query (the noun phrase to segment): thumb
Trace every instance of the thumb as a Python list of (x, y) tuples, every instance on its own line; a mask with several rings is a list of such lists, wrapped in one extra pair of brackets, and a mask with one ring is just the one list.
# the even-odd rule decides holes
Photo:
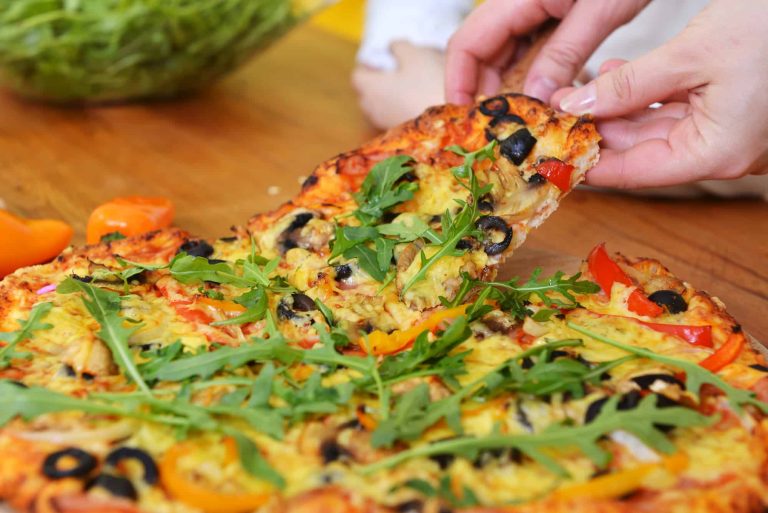
[(677, 52), (668, 44), (632, 62), (625, 63), (601, 75), (592, 81), (568, 94), (560, 102), (560, 109), (575, 115), (592, 114), (598, 117), (613, 117), (622, 116), (647, 107), (653, 103), (664, 100), (679, 91), (691, 89), (697, 85), (691, 82), (693, 75), (689, 70), (690, 64), (676, 58)]

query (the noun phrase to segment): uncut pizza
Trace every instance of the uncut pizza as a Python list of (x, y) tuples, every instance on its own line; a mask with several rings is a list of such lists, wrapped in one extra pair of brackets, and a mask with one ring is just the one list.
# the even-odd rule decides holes
[(538, 101), (512, 94), (491, 98), (473, 107), (439, 106), (353, 151), (319, 165), (292, 201), (235, 229), (233, 236), (206, 242), (176, 228), (66, 251), (53, 262), (17, 271), (0, 282), (0, 497), (12, 510), (27, 512), (381, 513), (517, 512), (762, 512), (768, 503), (768, 367), (721, 302), (674, 276), (656, 260), (628, 258), (597, 245), (576, 274), (534, 275), (506, 280), (495, 276), (498, 268), (597, 161), (599, 137), (591, 120), (556, 113)]

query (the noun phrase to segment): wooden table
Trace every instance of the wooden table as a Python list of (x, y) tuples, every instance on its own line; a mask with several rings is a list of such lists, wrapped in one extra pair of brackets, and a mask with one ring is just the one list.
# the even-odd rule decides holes
[[(303, 27), (221, 84), (202, 95), (171, 103), (84, 109), (53, 108), (0, 94), (0, 196), (11, 210), (23, 215), (61, 217), (73, 224), (82, 243), (86, 217), (97, 204), (120, 194), (166, 195), (174, 200), (178, 208), (177, 225), (204, 236), (224, 235), (230, 225), (243, 222), (250, 214), (272, 208), (298, 191), (298, 182), (326, 157), (354, 147), (375, 133), (361, 115), (348, 79), (355, 53), (352, 45), (311, 27)], [(600, 240), (627, 254), (658, 257), (675, 272), (725, 301), (732, 313), (758, 338), (768, 341), (768, 206), (760, 201), (686, 200), (658, 200), (577, 190), (545, 225), (533, 234), (519, 258), (530, 258), (537, 251), (559, 252), (582, 257)]]

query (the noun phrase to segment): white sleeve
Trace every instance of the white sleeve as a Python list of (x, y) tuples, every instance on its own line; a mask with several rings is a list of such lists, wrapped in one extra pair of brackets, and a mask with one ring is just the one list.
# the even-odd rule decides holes
[(357, 56), (359, 62), (378, 69), (393, 70), (398, 66), (396, 60), (390, 51), (390, 44), (396, 41), (407, 41), (417, 46), (444, 49), (450, 37), (459, 27), (474, 5), (473, 0), (368, 0), (366, 7), (366, 19), (362, 43)]

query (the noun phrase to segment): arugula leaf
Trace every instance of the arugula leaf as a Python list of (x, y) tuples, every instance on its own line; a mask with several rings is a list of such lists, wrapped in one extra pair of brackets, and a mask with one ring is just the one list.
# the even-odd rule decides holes
[(557, 475), (568, 477), (567, 472), (547, 453), (553, 449), (578, 448), (598, 466), (603, 467), (610, 461), (610, 453), (599, 446), (599, 440), (614, 431), (623, 430), (632, 433), (650, 447), (668, 454), (675, 452), (675, 446), (657, 426), (668, 425), (682, 428), (712, 425), (718, 419), (703, 415), (693, 410), (682, 407), (661, 408), (656, 404), (657, 396), (649, 395), (641, 400), (637, 408), (630, 410), (618, 410), (619, 396), (613, 396), (605, 404), (601, 412), (591, 423), (582, 425), (556, 424), (538, 433), (514, 435), (493, 434), (483, 437), (460, 437), (413, 447), (373, 463), (357, 468), (361, 474), (368, 475), (397, 465), (412, 458), (444, 454), (452, 454), (473, 460), (481, 450), (516, 448), (538, 462)]
[(171, 275), (178, 281), (186, 284), (208, 282), (212, 282), (222, 284), (228, 284), (241, 287), (249, 287), (261, 284), (259, 281), (241, 276), (236, 273), (232, 266), (225, 262), (219, 262), (211, 263), (207, 258), (180, 253), (171, 262), (169, 267)]
[(264, 319), (268, 309), (268, 302), (269, 300), (267, 290), (263, 287), (256, 287), (234, 299), (234, 302), (246, 307), (246, 311), (235, 317), (228, 319), (211, 323), (211, 326), (218, 326), (237, 325), (252, 322), (256, 322)]
[(321, 382), (322, 378), (321, 373), (315, 372), (300, 386), (295, 388), (278, 383), (275, 389), (276, 394), (289, 405), (288, 414), (293, 421), (299, 421), (311, 414), (331, 414), (336, 412), (340, 407), (348, 404), (354, 390), (354, 385), (349, 382), (333, 386), (323, 386)]
[(480, 186), (473, 169), (475, 163), (488, 159), (495, 160), (494, 149), (496, 145), (495, 139), (484, 147), (474, 152), (467, 152), (459, 147), (453, 146), (448, 149), (464, 157), (464, 163), (451, 170), (454, 176), (469, 193), (467, 200), (455, 200), (460, 207), (459, 212), (454, 216), (447, 209), (442, 218), (439, 239), (440, 248), (431, 256), (427, 258), (423, 250), (421, 254), (421, 266), (417, 273), (408, 280), (401, 291), (401, 296), (407, 292), (415, 283), (424, 279), (428, 271), (437, 261), (446, 256), (463, 254), (456, 247), (460, 240), (468, 236), (479, 236), (479, 230), (474, 226), (481, 214), (477, 205), (480, 198), (491, 190), (491, 185)]
[(271, 483), (281, 489), (285, 487), (285, 480), (278, 472), (273, 469), (263, 457), (255, 443), (249, 438), (236, 430), (228, 429), (224, 429), (224, 432), (233, 438), (236, 443), (241, 464), (245, 470), (255, 477), (259, 478)]
[[(426, 331), (417, 336), (411, 349), (390, 356), (386, 356), (378, 368), (383, 380), (388, 380), (408, 378), (410, 374), (424, 367), (435, 370), (435, 373), (441, 373), (451, 369), (450, 373), (454, 376), (463, 372), (463, 364), (461, 358), (457, 361), (451, 361), (452, 365), (440, 367), (449, 353), (471, 335), (466, 316), (460, 316), (453, 321), (443, 333), (433, 342), (428, 342), (428, 332)], [(467, 353), (462, 353), (462, 358)]]
[(376, 251), (364, 245), (357, 245), (347, 250), (344, 254), (347, 259), (357, 259), (361, 269), (371, 276), (375, 281), (382, 282), (386, 277), (386, 272), (389, 267), (389, 261), (386, 262), (384, 269), (380, 266), (379, 259)]
[(302, 352), (287, 345), (283, 339), (256, 339), (253, 343), (242, 345), (238, 347), (222, 347), (215, 350), (192, 356), (183, 357), (167, 364), (159, 369), (156, 374), (157, 379), (168, 381), (180, 381), (190, 378), (197, 377), (204, 379), (227, 367), (236, 368), (252, 361), (266, 361), (275, 360), (285, 363), (292, 363), (300, 360)]
[(380, 219), (386, 210), (404, 201), (411, 199), (418, 185), (414, 183), (406, 182), (395, 185), (397, 181), (412, 170), (412, 157), (405, 155), (397, 155), (383, 160), (374, 165), (362, 183), (360, 191), (354, 195), (359, 207), (353, 214), (365, 225), (369, 225)]
[[(527, 305), (533, 297), (537, 297), (547, 307), (569, 309), (577, 307), (578, 303), (574, 294), (591, 294), (600, 290), (598, 285), (588, 280), (580, 280), (582, 273), (577, 273), (567, 278), (559, 271), (550, 277), (540, 278), (541, 269), (537, 267), (525, 283), (519, 285), (519, 278), (516, 277), (506, 281), (485, 282), (481, 280), (475, 280), (464, 274), (459, 293), (448, 305), (453, 306), (461, 304), (468, 294), (474, 290), (478, 290), (478, 296), (472, 307), (472, 319), (479, 318), (491, 309), (485, 304), (489, 299), (498, 302), (500, 309), (509, 312), (517, 319), (521, 319), (534, 313)], [(546, 320), (554, 311), (549, 309), (535, 320)]]
[(329, 257), (329, 262), (343, 255), (351, 249), (367, 241), (373, 241), (377, 239), (379, 235), (376, 228), (368, 226), (336, 226), (335, 236), (331, 243), (331, 247), (332, 251)]
[(138, 365), (139, 371), (145, 380), (152, 381), (157, 379), (158, 372), (170, 363), (178, 358), (182, 355), (183, 347), (182, 342), (177, 340), (173, 344), (150, 351), (142, 352), (141, 356), (149, 360)]
[(0, 341), (5, 342), (4, 346), (0, 348), (0, 369), (8, 367), (12, 358), (25, 358), (29, 356), (28, 353), (19, 353), (14, 351), (14, 347), (20, 343), (32, 337), (35, 331), (50, 329), (53, 325), (41, 322), (44, 317), (49, 313), (53, 305), (48, 302), (36, 304), (31, 310), (27, 320), (19, 320), (20, 329), (12, 332), (0, 332)]
[(144, 393), (150, 396), (151, 392), (138, 369), (133, 353), (129, 347), (128, 340), (130, 336), (137, 328), (128, 329), (123, 326), (124, 320), (120, 315), (121, 307), (121, 298), (117, 293), (71, 278), (66, 278), (57, 288), (57, 292), (64, 294), (79, 292), (83, 293), (82, 300), (87, 309), (100, 326), (98, 336), (109, 348), (115, 362), (120, 368), (137, 386)]
[(127, 237), (118, 231), (114, 231), (101, 236), (100, 239), (100, 243), (105, 243), (124, 239)]
[(686, 389), (698, 395), (702, 385), (709, 384), (723, 392), (733, 409), (737, 412), (742, 412), (742, 406), (749, 405), (756, 407), (763, 413), (768, 414), (768, 404), (759, 400), (753, 392), (734, 387), (715, 374), (695, 363), (656, 353), (646, 349), (622, 343), (611, 339), (569, 321), (567, 325), (572, 329), (593, 339), (615, 347), (637, 356), (675, 367), (685, 372), (686, 378)]
[(398, 242), (411, 242), (420, 238), (425, 238), (435, 244), (439, 244), (443, 241), (438, 234), (425, 222), (419, 216), (409, 216), (406, 220), (379, 225), (375, 229), (382, 235), (396, 236)]

